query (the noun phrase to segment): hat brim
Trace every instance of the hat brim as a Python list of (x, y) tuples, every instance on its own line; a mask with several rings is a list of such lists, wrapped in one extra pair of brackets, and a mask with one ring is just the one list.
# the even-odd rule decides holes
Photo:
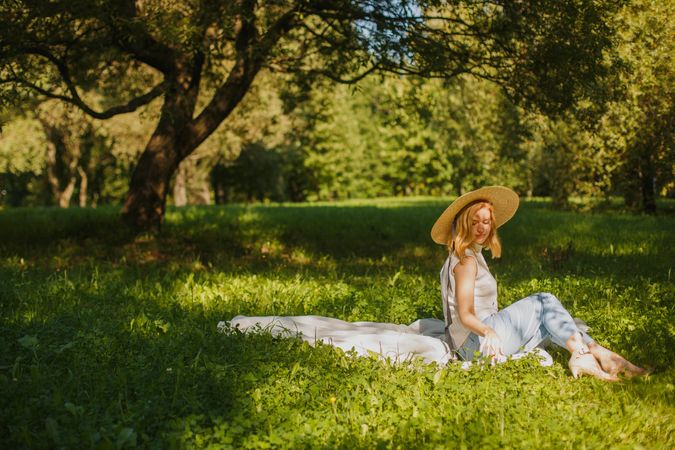
[(497, 229), (512, 218), (519, 206), (519, 195), (509, 188), (502, 186), (487, 186), (467, 193), (459, 197), (451, 204), (446, 209), (435, 222), (431, 231), (431, 236), (434, 241), (439, 244), (447, 245), (450, 237), (452, 224), (455, 217), (465, 206), (476, 201), (483, 200), (490, 202), (493, 206), (496, 225)]

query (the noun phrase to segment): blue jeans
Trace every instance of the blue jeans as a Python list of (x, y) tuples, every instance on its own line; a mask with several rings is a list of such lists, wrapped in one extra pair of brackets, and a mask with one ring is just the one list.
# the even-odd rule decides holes
[[(538, 293), (520, 300), (482, 320), (483, 323), (493, 328), (501, 340), (504, 352), (506, 356), (522, 351), (528, 351), (540, 345), (548, 339), (565, 349), (567, 340), (575, 333), (580, 332), (585, 343), (593, 342), (592, 337), (578, 329), (571, 316), (556, 297), (549, 293)], [(475, 352), (479, 350), (482, 338), (472, 332), (464, 343), (460, 346), (457, 352), (462, 359), (469, 361), (473, 358)]]

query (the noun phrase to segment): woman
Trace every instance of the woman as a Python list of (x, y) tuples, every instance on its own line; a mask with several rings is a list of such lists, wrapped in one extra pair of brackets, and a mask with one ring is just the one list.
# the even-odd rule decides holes
[(549, 293), (539, 293), (518, 301), (502, 310), (497, 310), (497, 286), (480, 251), (487, 246), (495, 259), (501, 256), (501, 248), (496, 229), (514, 216), (519, 203), (518, 195), (510, 189), (502, 186), (490, 186), (473, 191), (459, 197), (446, 209), (433, 226), (431, 234), (434, 241), (447, 246), (450, 253), (441, 272), (442, 289), (446, 322), (446, 340), (463, 360), (471, 360), (476, 352), (495, 358), (502, 358), (522, 350), (530, 351), (548, 339), (571, 352), (569, 367), (574, 377), (585, 374), (609, 381), (616, 381), (618, 375), (631, 376), (645, 374), (645, 370), (634, 365), (619, 355), (599, 345), (587, 334), (579, 330), (573, 319), (556, 297)]

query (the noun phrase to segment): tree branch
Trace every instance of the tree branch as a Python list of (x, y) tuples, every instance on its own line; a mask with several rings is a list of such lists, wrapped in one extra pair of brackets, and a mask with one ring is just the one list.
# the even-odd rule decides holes
[(292, 28), (298, 10), (297, 6), (284, 13), (264, 35), (260, 38), (255, 27), (253, 9), (255, 2), (246, 0), (250, 9), (249, 14), (245, 17), (241, 17), (241, 25), (235, 41), (236, 54), (235, 63), (224, 83), (219, 87), (209, 103), (195, 119), (188, 126), (193, 137), (190, 145), (196, 147), (207, 138), (230, 113), (241, 100), (247, 91), (261, 67), (265, 58), (280, 38)]
[(106, 119), (117, 115), (134, 111), (140, 107), (150, 102), (163, 93), (166, 86), (164, 81), (155, 86), (148, 92), (131, 100), (124, 105), (118, 105), (101, 112), (95, 110), (87, 104), (81, 97), (70, 75), (69, 69), (65, 63), (55, 55), (46, 49), (38, 47), (27, 47), (22, 49), (25, 53), (43, 57), (53, 64), (57, 69), (70, 94), (70, 97), (54, 93), (39, 87), (39, 86), (17, 76), (15, 81), (34, 90), (39, 93), (50, 98), (57, 99), (68, 102), (78, 107), (91, 116), (98, 119)]
[(134, 27), (128, 24), (137, 24), (141, 22), (138, 18), (136, 7), (136, 2), (133, 0), (119, 0), (116, 2), (111, 2), (115, 7), (115, 11), (124, 22), (127, 22), (121, 30), (117, 23), (120, 20), (116, 17), (110, 17), (107, 23), (118, 46), (121, 50), (131, 53), (135, 58), (153, 68), (167, 75), (175, 70), (177, 56), (174, 50), (168, 46), (156, 40), (147, 30)]
[(361, 73), (353, 77), (349, 78), (343, 78), (335, 75), (328, 71), (320, 70), (311, 70), (308, 72), (324, 76), (329, 79), (335, 82), (343, 84), (354, 84), (361, 80), (370, 74), (378, 70), (382, 70), (381, 66), (375, 64)]
[(20, 77), (11, 77), (9, 78), (0, 79), (0, 84), (9, 83), (15, 83), (26, 87), (45, 97), (60, 100), (75, 105), (87, 114), (94, 118), (102, 120), (121, 114), (132, 112), (163, 94), (165, 89), (165, 81), (155, 86), (148, 92), (131, 100), (123, 105), (117, 105), (102, 111), (96, 111), (86, 104), (79, 96), (75, 98), (49, 91)]

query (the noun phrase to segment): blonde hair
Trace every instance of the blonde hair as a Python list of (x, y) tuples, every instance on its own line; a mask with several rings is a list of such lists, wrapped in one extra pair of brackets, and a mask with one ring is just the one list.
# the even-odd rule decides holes
[(473, 243), (472, 224), (473, 216), (482, 208), (487, 207), (490, 213), (491, 226), (490, 231), (483, 245), (489, 249), (493, 258), (499, 258), (501, 255), (501, 245), (497, 235), (497, 230), (493, 207), (491, 203), (483, 200), (479, 200), (464, 207), (456, 216), (453, 222), (454, 231), (448, 243), (448, 248), (450, 253), (454, 252), (461, 262), (466, 257), (465, 252)]

